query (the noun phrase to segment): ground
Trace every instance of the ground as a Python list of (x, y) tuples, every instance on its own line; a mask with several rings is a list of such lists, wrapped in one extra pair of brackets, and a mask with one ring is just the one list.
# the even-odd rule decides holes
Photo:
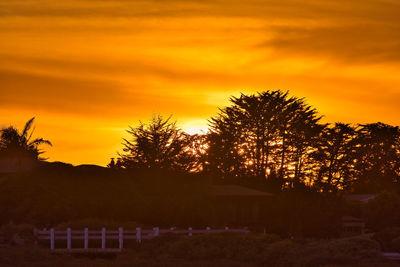
[(122, 253), (115, 255), (86, 255), (52, 254), (48, 248), (41, 246), (37, 247), (31, 244), (22, 246), (4, 245), (0, 248), (0, 266), (111, 266), (129, 266), (133, 265), (144, 266), (400, 266), (400, 263), (382, 259), (379, 244), (367, 236), (338, 239), (320, 240), (304, 240), (282, 239), (274, 235), (216, 234), (210, 235), (194, 236), (190, 238), (179, 236), (165, 236), (152, 240), (147, 240), (139, 245), (131, 244)]

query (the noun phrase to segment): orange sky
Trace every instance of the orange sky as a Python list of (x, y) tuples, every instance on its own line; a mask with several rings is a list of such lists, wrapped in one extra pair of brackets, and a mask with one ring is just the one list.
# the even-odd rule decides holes
[(118, 0), (113, 1), (99, 0), (1, 0), (0, 5), (0, 126), (14, 125), (21, 127), (30, 117), (37, 116), (37, 135), (51, 140), (54, 145), (45, 155), (51, 159), (79, 164), (84, 163), (107, 164), (121, 147), (121, 140), (128, 125), (135, 125), (139, 119), (148, 120), (154, 113), (173, 114), (183, 128), (192, 133), (206, 126), (208, 118), (216, 114), (218, 106), (225, 106), (230, 95), (260, 90), (275, 89), (290, 90), (293, 95), (303, 97), (325, 116), (325, 121), (362, 122), (380, 121), (400, 125), (400, 0), (338, 0), (334, 1), (302, 0), (222, 0), (214, 1), (170, 0), (140, 1)]

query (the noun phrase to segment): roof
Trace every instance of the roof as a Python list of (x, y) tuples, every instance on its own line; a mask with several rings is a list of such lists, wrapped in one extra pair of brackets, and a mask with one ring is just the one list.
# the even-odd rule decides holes
[(235, 185), (212, 185), (210, 190), (212, 195), (217, 196), (237, 196), (244, 197), (248, 196), (255, 197), (266, 197), (273, 196), (273, 194), (264, 192), (262, 191), (256, 190), (241, 186)]
[(364, 221), (360, 218), (355, 217), (351, 216), (342, 216), (342, 221), (349, 222), (362, 222)]
[(369, 200), (371, 200), (375, 199), (376, 196), (375, 195), (367, 194), (347, 194), (349, 195), (344, 195), (343, 197), (346, 201), (351, 202), (357, 202), (368, 203)]

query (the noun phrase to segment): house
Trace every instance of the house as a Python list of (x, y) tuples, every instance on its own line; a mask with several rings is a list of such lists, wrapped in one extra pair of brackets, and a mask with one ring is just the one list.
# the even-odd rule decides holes
[(368, 203), (368, 201), (375, 199), (376, 196), (375, 195), (367, 194), (348, 194), (343, 196), (344, 200), (349, 203), (360, 204), (364, 204)]
[(347, 236), (351, 236), (363, 234), (366, 232), (365, 224), (364, 220), (361, 219), (356, 217), (350, 216), (343, 216), (342, 219), (342, 236), (346, 237)]
[[(365, 221), (361, 218), (347, 215), (342, 217), (342, 236), (350, 236), (364, 234), (369, 231), (366, 229), (366, 225)], [(358, 209), (367, 204), (371, 200), (375, 199), (376, 196), (371, 194), (348, 194), (343, 196), (343, 198), (349, 205), (353, 207), (353, 209)]]
[(256, 225), (262, 222), (265, 215), (265, 204), (275, 195), (273, 194), (237, 185), (211, 185), (209, 190), (211, 198), (211, 216), (213, 219), (215, 224), (221, 225), (240, 226)]

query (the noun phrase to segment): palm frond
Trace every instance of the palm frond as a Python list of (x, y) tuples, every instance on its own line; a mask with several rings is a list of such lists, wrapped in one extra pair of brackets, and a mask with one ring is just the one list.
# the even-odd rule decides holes
[(29, 136), (26, 140), (27, 140), (28, 143), (29, 141), (30, 140), (32, 136), (35, 131), (36, 127), (34, 127)]
[(52, 143), (48, 140), (46, 140), (42, 138), (38, 138), (34, 140), (29, 143), (29, 145), (35, 145), (35, 146), (39, 145), (46, 144), (50, 146), (52, 146)]
[(35, 119), (35, 117), (31, 118), (25, 125), (23, 131), (21, 135), (22, 138), (26, 138), (28, 133), (32, 126)]

